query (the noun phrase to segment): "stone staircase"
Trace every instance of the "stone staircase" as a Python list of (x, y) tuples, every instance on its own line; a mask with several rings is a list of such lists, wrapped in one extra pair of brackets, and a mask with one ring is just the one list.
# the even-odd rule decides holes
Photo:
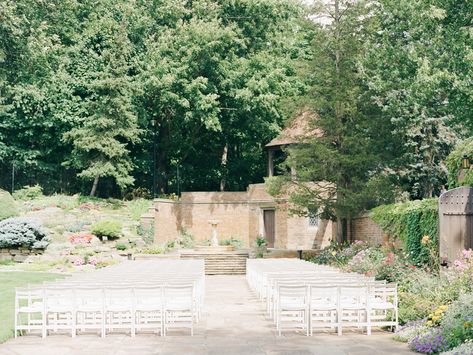
[(205, 271), (206, 275), (237, 275), (246, 274), (246, 259), (249, 257), (249, 253), (245, 251), (223, 251), (201, 250), (186, 250), (180, 252), (180, 259), (203, 259), (205, 262)]

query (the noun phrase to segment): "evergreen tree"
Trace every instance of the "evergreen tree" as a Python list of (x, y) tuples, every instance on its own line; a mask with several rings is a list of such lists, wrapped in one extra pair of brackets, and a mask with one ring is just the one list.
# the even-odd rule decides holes
[(132, 79), (128, 76), (131, 46), (125, 28), (124, 19), (120, 22), (116, 21), (113, 17), (103, 14), (91, 21), (84, 34), (83, 39), (76, 49), (75, 55), (78, 67), (75, 73), (80, 79), (83, 86), (84, 95), (76, 123), (72, 129), (64, 135), (64, 140), (72, 144), (72, 154), (66, 164), (80, 170), (78, 177), (93, 181), (90, 195), (94, 197), (100, 177), (113, 177), (120, 188), (124, 188), (132, 184), (134, 180), (131, 173), (133, 166), (127, 145), (138, 142), (139, 130), (131, 99), (133, 94)]
[(369, 9), (364, 1), (336, 0), (332, 3), (318, 2), (314, 15), (310, 18), (318, 18), (313, 41), (312, 76), (312, 84), (309, 94), (309, 109), (313, 111), (317, 118), (310, 122), (310, 133), (300, 138), (300, 142), (288, 149), (288, 158), (286, 163), (296, 175), (289, 173), (269, 180), (270, 192), (276, 195), (288, 193), (293, 204), (292, 212), (304, 215), (318, 213), (323, 217), (341, 221), (344, 235), (347, 231), (347, 221), (361, 211), (392, 198), (391, 189), (384, 188), (391, 185), (384, 172), (384, 152), (377, 149), (377, 141), (384, 139), (387, 129), (369, 114), (371, 107), (360, 99), (363, 87), (357, 65), (360, 58), (363, 54), (363, 44), (371, 27), (372, 19), (369, 15)]

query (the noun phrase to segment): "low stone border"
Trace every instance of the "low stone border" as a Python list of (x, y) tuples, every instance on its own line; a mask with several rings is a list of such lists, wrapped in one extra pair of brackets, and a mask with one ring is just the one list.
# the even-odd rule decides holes
[(27, 258), (31, 256), (42, 255), (44, 251), (43, 249), (33, 249), (31, 250), (27, 248), (7, 249), (2, 248), (1, 250), (0, 248), (0, 261), (9, 260), (17, 262), (24, 262)]

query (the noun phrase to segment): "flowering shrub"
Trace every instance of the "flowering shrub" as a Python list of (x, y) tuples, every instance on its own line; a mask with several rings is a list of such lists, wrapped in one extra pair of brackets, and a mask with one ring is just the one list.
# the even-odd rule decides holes
[(46, 232), (37, 221), (25, 218), (8, 218), (0, 222), (0, 248), (13, 248), (24, 247), (32, 249), (43, 249), (47, 247), (49, 243), (49, 238)]
[(399, 328), (394, 337), (394, 340), (402, 342), (409, 342), (414, 338), (429, 331), (429, 328), (425, 325), (423, 321), (410, 321), (405, 325)]
[(97, 257), (93, 256), (87, 256), (87, 255), (83, 257), (78, 256), (71, 259), (71, 263), (75, 266), (79, 266), (88, 265), (98, 266), (101, 262)]
[(472, 248), (467, 250), (463, 250), (459, 255), (458, 259), (456, 259), (453, 263), (453, 268), (457, 271), (463, 273), (469, 270), (473, 269), (473, 252)]
[(443, 352), (439, 355), (469, 355), (473, 354), (473, 341), (469, 340), (466, 341), (466, 342), (446, 352)]
[(440, 325), (440, 322), (445, 312), (448, 308), (448, 306), (446, 305), (441, 305), (433, 312), (428, 315), (428, 319), (425, 325), (429, 327), (436, 326)]
[(74, 266), (80, 266), (84, 265), (84, 259), (81, 257), (76, 257), (71, 260), (71, 261)]
[(409, 346), (411, 349), (421, 353), (430, 354), (436, 354), (440, 352), (444, 351), (448, 349), (448, 343), (440, 330), (435, 328), (430, 328), (427, 332), (419, 334), (409, 341)]
[(87, 244), (91, 242), (91, 241), (94, 237), (94, 235), (89, 233), (77, 233), (79, 234), (74, 234), (70, 236), (69, 237), (69, 241), (73, 244)]
[(340, 244), (336, 242), (333, 242), (327, 247), (322, 250), (319, 255), (315, 256), (311, 261), (320, 264), (326, 264), (345, 265), (359, 252), (370, 247), (368, 243), (361, 241), (356, 241), (351, 244)]
[(451, 347), (457, 346), (466, 340), (473, 339), (473, 294), (466, 294), (461, 296), (458, 300), (452, 303), (441, 322), (441, 327), (445, 336), (448, 340)]
[(380, 250), (376, 248), (367, 248), (369, 249), (364, 249), (358, 252), (348, 263), (345, 270), (351, 272), (356, 272), (364, 274), (368, 276), (376, 276), (378, 270), (383, 262), (385, 258), (384, 253)]

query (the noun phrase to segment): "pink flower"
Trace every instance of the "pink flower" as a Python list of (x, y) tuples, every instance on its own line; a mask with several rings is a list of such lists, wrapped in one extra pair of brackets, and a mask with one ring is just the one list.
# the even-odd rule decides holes
[(72, 262), (74, 264), (72, 265), (78, 266), (82, 266), (84, 264), (84, 260), (80, 257), (75, 258)]
[(468, 249), (467, 251), (466, 249), (462, 251), (462, 254), (465, 259), (470, 259), (472, 255), (473, 251), (472, 249)]
[(458, 270), (462, 271), (466, 269), (467, 269), (467, 267), (465, 263), (464, 263), (460, 260), (455, 260), (453, 264), (454, 268)]
[(93, 256), (89, 258), (88, 263), (91, 265), (96, 266), (99, 261), (96, 257)]

